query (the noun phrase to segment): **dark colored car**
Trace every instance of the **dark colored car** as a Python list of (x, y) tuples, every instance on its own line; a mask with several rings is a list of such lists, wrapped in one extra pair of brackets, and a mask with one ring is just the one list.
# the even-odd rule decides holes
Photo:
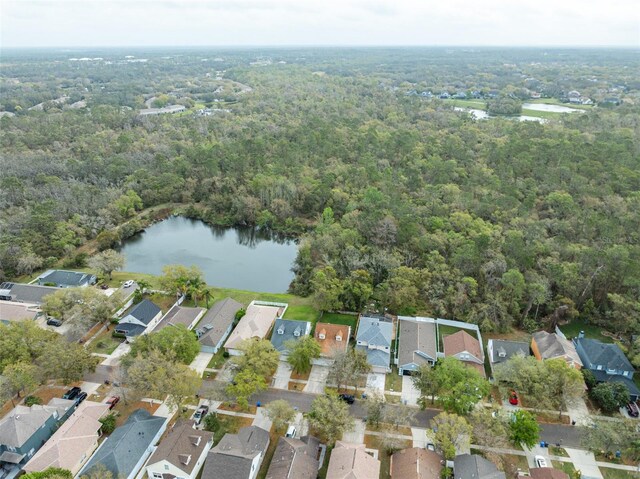
[(80, 392), (75, 399), (77, 405), (79, 404), (87, 398), (88, 394), (85, 392)]
[(77, 387), (73, 387), (65, 393), (62, 398), (65, 399), (73, 399), (77, 397), (82, 391), (81, 388)]
[(62, 321), (58, 319), (54, 318), (49, 318), (46, 323), (48, 325), (56, 327), (60, 327), (62, 325)]
[(340, 393), (339, 398), (349, 404), (353, 404), (355, 400), (355, 398), (353, 395), (345, 394), (341, 394)]
[(202, 406), (197, 409), (193, 416), (193, 420), (195, 421), (196, 425), (199, 425), (203, 419), (207, 414), (209, 411), (209, 407), (207, 406)]
[(106, 404), (109, 404), (109, 408), (110, 410), (113, 409), (120, 400), (120, 397), (118, 396), (113, 396), (108, 399), (107, 398)]
[(626, 407), (628, 414), (632, 417), (639, 417), (640, 413), (638, 406), (635, 402), (629, 402)]

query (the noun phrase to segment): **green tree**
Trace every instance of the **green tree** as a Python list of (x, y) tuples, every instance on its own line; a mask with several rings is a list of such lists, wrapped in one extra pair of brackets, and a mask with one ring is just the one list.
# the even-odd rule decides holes
[(276, 429), (282, 431), (295, 417), (296, 413), (293, 407), (285, 399), (279, 399), (269, 403), (266, 407), (267, 415), (274, 425)]
[(344, 306), (347, 310), (358, 312), (363, 310), (373, 293), (373, 288), (371, 275), (368, 271), (361, 269), (350, 272), (349, 276), (344, 283), (344, 302), (343, 300)]
[(472, 428), (465, 418), (455, 414), (444, 412), (437, 415), (432, 421), (432, 426), (434, 430), (434, 439), (436, 447), (439, 449), (447, 460), (452, 460), (458, 452), (469, 448)]
[(128, 190), (127, 192), (115, 201), (114, 205), (116, 209), (123, 218), (129, 218), (133, 216), (135, 212), (143, 208), (143, 202), (136, 192), (132, 190)]
[(479, 401), (489, 393), (490, 385), (480, 374), (477, 370), (467, 366), (457, 359), (453, 357), (447, 357), (438, 361), (435, 367), (435, 373), (437, 377), (437, 381), (440, 386), (438, 394), (438, 402), (444, 407), (445, 411), (452, 412), (462, 415), (468, 414)]
[(542, 363), (546, 366), (546, 385), (548, 393), (547, 399), (552, 407), (558, 411), (560, 417), (567, 404), (583, 396), (584, 392), (584, 383), (582, 375), (579, 370), (570, 367), (567, 362), (561, 359), (555, 359), (553, 360), (547, 360)]
[(26, 479), (73, 479), (73, 474), (68, 470), (60, 468), (53, 467), (49, 467), (43, 471), (38, 472), (34, 472), (28, 473), (22, 476)]
[(427, 364), (421, 364), (416, 372), (412, 375), (411, 379), (415, 387), (420, 393), (419, 403), (422, 409), (426, 408), (426, 398), (430, 395), (432, 406), (435, 402), (435, 397), (437, 396), (440, 389), (440, 383), (441, 377), (436, 373), (435, 368)]
[(250, 397), (256, 393), (267, 389), (267, 384), (263, 375), (261, 375), (252, 370), (247, 368), (242, 368), (235, 376), (232, 383), (227, 386), (226, 390), (229, 395), (234, 397), (239, 406), (244, 409), (247, 409), (249, 404), (248, 401)]
[(166, 291), (173, 293), (178, 293), (186, 296), (193, 287), (200, 287), (205, 284), (202, 271), (196, 266), (187, 267), (182, 265), (168, 265), (163, 267), (163, 273), (159, 279), (161, 287)]
[(85, 348), (81, 345), (76, 343), (69, 343), (62, 338), (60, 340), (49, 343), (45, 346), (42, 356), (38, 358), (37, 363), (41, 375), (46, 378), (59, 380), (64, 384), (69, 384), (81, 380), (87, 372), (94, 372), (101, 359), (94, 356)]
[(288, 349), (289, 353), (287, 357), (287, 361), (292, 367), (295, 372), (304, 374), (311, 370), (313, 359), (317, 359), (321, 353), (321, 348), (317, 340), (311, 336), (304, 336), (297, 340), (290, 340), (285, 343), (285, 347)]
[(394, 425), (396, 431), (398, 430), (400, 425), (410, 425), (415, 416), (415, 411), (411, 408), (398, 405), (386, 404), (383, 410), (383, 422)]
[(202, 385), (202, 379), (197, 373), (187, 366), (179, 363), (157, 350), (153, 350), (146, 356), (138, 356), (128, 364), (123, 366), (123, 383), (129, 392), (131, 400), (143, 397), (150, 397), (158, 399), (166, 399), (168, 406), (178, 409), (189, 398), (193, 398)]
[(128, 358), (135, 358), (140, 355), (144, 357), (148, 356), (150, 352), (156, 350), (175, 359), (183, 364), (190, 364), (195, 358), (200, 350), (200, 346), (196, 336), (193, 332), (189, 330), (183, 324), (177, 324), (143, 336), (139, 338), (131, 344), (131, 349), (128, 354)]
[(384, 416), (385, 404), (385, 399), (380, 393), (376, 392), (368, 397), (365, 404), (367, 412), (367, 424), (373, 426), (378, 427)]
[(484, 408), (475, 408), (469, 416), (469, 421), (472, 427), (473, 443), (485, 446), (497, 448), (509, 448), (509, 417), (507, 412), (500, 407), (495, 407), (490, 409)]
[(83, 475), (80, 479), (114, 479), (113, 474), (104, 464), (98, 463), (89, 470), (87, 475)]
[(353, 428), (354, 424), (354, 420), (350, 413), (348, 405), (337, 396), (338, 395), (332, 392), (318, 397), (313, 401), (310, 411), (306, 414), (311, 426), (327, 443), (332, 444), (345, 432)]
[(340, 310), (343, 306), (342, 302), (340, 298), (343, 292), (343, 285), (341, 280), (337, 277), (336, 272), (332, 267), (327, 266), (317, 271), (316, 271), (313, 277), (312, 282), (314, 293), (313, 301), (315, 306), (320, 310), (329, 311)]
[(33, 364), (22, 362), (16, 362), (5, 367), (3, 374), (7, 379), (12, 391), (18, 394), (19, 398), (21, 392), (29, 393), (35, 389), (39, 383), (38, 377), (39, 371), (37, 367)]
[(111, 413), (98, 420), (102, 423), (101, 429), (103, 433), (108, 435), (112, 433), (116, 426), (116, 417), (114, 413)]
[(124, 255), (111, 249), (107, 249), (90, 258), (88, 262), (89, 267), (100, 272), (101, 273), (108, 276), (110, 281), (112, 278), (112, 272), (123, 268), (125, 264), (125, 259)]
[(232, 362), (238, 370), (248, 369), (263, 377), (272, 374), (277, 368), (280, 354), (273, 346), (269, 340), (263, 339), (258, 340), (252, 339), (248, 339), (239, 344), (238, 349), (244, 354), (232, 357)]
[(620, 451), (627, 457), (635, 461), (640, 459), (640, 442), (637, 432), (637, 423), (632, 419), (627, 419), (620, 421), (613, 421), (601, 419), (594, 419), (592, 426), (582, 427), (581, 443), (584, 447), (594, 452), (605, 452), (612, 456), (616, 451)]
[(630, 402), (630, 396), (628, 388), (625, 384), (616, 382), (604, 382), (595, 386), (589, 393), (591, 397), (603, 411), (608, 413), (616, 411)]
[(517, 410), (512, 413), (512, 417), (509, 426), (510, 432), (509, 437), (514, 445), (518, 445), (522, 444), (530, 448), (536, 444), (539, 438), (539, 432), (540, 428), (535, 416), (530, 412), (522, 410)]

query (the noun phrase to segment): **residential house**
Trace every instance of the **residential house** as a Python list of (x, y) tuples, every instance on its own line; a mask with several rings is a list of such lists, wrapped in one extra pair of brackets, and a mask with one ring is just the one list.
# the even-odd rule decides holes
[(465, 454), (454, 457), (454, 479), (506, 479), (506, 476), (504, 472), (498, 470), (496, 466), (491, 462), (478, 455)]
[(153, 446), (157, 443), (165, 429), (168, 419), (164, 417), (153, 416), (146, 409), (138, 409), (132, 413), (124, 424), (114, 430), (111, 434), (99, 447), (82, 470), (79, 475), (89, 475), (96, 466), (101, 465), (112, 473), (114, 478), (123, 479), (132, 479), (136, 476), (153, 450)]
[(156, 326), (162, 315), (161, 309), (148, 299), (144, 299), (133, 307), (118, 323), (114, 329), (117, 334), (121, 334), (126, 336), (127, 340), (132, 341), (138, 336), (146, 333), (152, 330)]
[(440, 479), (443, 466), (443, 460), (441, 456), (435, 452), (423, 448), (416, 447), (396, 451), (391, 457), (391, 478), (396, 479)]
[(316, 438), (312, 436), (305, 436), (299, 439), (288, 437), (280, 437), (277, 447), (275, 451), (267, 472), (266, 479), (315, 479), (318, 475), (319, 464), (318, 459), (319, 455), (320, 441)]
[(437, 350), (436, 329), (435, 320), (432, 318), (398, 316), (398, 338), (396, 348), (396, 355), (395, 362), (398, 367), (398, 371), (400, 375), (407, 375), (417, 371), (420, 366), (424, 364), (433, 365), (437, 360)]
[(207, 312), (201, 320), (201, 326), (196, 330), (200, 343), (202, 352), (211, 353), (215, 354), (222, 346), (232, 330), (236, 314), (243, 308), (242, 304), (229, 297), (215, 303)]
[(212, 445), (213, 433), (192, 428), (192, 422), (183, 420), (176, 423), (161, 441), (147, 463), (146, 472), (149, 479), (172, 479), (176, 478), (187, 479), (196, 479), (204, 463), (206, 457)]
[(541, 468), (530, 468), (528, 477), (532, 479), (570, 479), (569, 475), (562, 471), (551, 467), (545, 467)]
[(612, 344), (604, 343), (600, 341), (583, 337), (578, 337), (573, 340), (577, 353), (582, 361), (583, 367), (588, 368), (593, 374), (597, 382), (619, 382), (625, 384), (630, 393), (631, 399), (636, 401), (640, 396), (640, 391), (633, 380), (635, 369), (617, 344)]
[(487, 352), (490, 362), (492, 372), (495, 371), (495, 367), (507, 361), (512, 357), (519, 355), (526, 357), (530, 355), (529, 344), (525, 342), (494, 339), (489, 339), (487, 343)]
[(316, 324), (314, 336), (316, 340), (320, 345), (321, 349), (321, 357), (313, 361), (314, 364), (331, 365), (336, 354), (347, 350), (351, 333), (351, 327), (347, 325), (318, 322)]
[(63, 270), (48, 270), (37, 278), (36, 280), (39, 285), (50, 286), (54, 286), (59, 288), (82, 287), (93, 285), (97, 282), (97, 276), (87, 273)]
[(184, 307), (174, 304), (170, 310), (162, 317), (153, 330), (155, 332), (159, 331), (167, 327), (173, 327), (181, 324), (185, 326), (188, 330), (192, 330), (206, 311), (204, 308), (188, 307)]
[(445, 357), (455, 357), (467, 365), (477, 370), (483, 378), (485, 377), (484, 364), (484, 357), (481, 345), (478, 339), (472, 336), (464, 330), (459, 330), (458, 332), (444, 336), (443, 341), (444, 351)]
[(359, 321), (356, 339), (356, 348), (366, 351), (368, 361), (372, 368), (373, 372), (382, 373), (386, 374), (391, 371), (390, 366), (390, 353), (391, 343), (393, 336), (393, 324), (391, 319), (383, 316), (361, 316)]
[(255, 479), (262, 463), (270, 441), (269, 432), (256, 426), (249, 426), (239, 430), (238, 434), (226, 434), (216, 446), (210, 450), (206, 460), (201, 479)]
[(304, 336), (309, 335), (311, 330), (311, 323), (306, 321), (288, 320), (278, 318), (275, 322), (271, 338), (271, 342), (276, 350), (277, 350), (283, 355), (287, 355), (289, 351), (285, 345), (286, 341), (298, 340)]
[(22, 303), (26, 303), (34, 305), (40, 305), (44, 302), (44, 297), (53, 293), (58, 289), (54, 287), (8, 282), (4, 282), (0, 284), (0, 300)]
[(15, 322), (35, 319), (38, 313), (37, 306), (20, 303), (14, 303), (6, 301), (0, 301), (0, 323), (7, 324), (11, 322)]
[(109, 405), (85, 400), (77, 408), (73, 413), (55, 432), (49, 439), (33, 456), (23, 468), (27, 472), (40, 472), (50, 467), (55, 467), (69, 470), (75, 476), (97, 447), (102, 425), (99, 421), (109, 410)]
[(326, 476), (326, 479), (375, 479), (379, 478), (380, 472), (380, 461), (365, 451), (365, 445), (348, 443), (341, 441), (337, 441), (331, 455)]
[(223, 347), (232, 355), (238, 355), (243, 354), (238, 348), (244, 340), (255, 338), (256, 339), (263, 339), (267, 337), (276, 319), (282, 317), (287, 306), (286, 304), (278, 303), (260, 303), (253, 301), (247, 308), (246, 313), (239, 322), (229, 336)]
[(0, 422), (0, 470), (8, 471), (15, 468), (17, 472), (23, 465), (27, 463), (38, 450), (52, 435), (61, 423), (68, 418), (75, 409), (75, 401), (57, 398), (52, 398), (47, 405), (34, 405), (29, 407), (22, 405), (18, 405), (5, 416)]
[(545, 331), (540, 331), (533, 334), (531, 344), (531, 349), (535, 357), (539, 360), (556, 359), (560, 358), (565, 360), (571, 367), (579, 369), (583, 367), (582, 362), (573, 344), (565, 338), (555, 333), (549, 333)]

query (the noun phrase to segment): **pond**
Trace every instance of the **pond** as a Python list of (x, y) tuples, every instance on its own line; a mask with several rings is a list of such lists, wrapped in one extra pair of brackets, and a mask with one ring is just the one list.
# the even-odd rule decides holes
[(203, 271), (206, 282), (212, 286), (239, 289), (260, 292), (279, 293), (286, 292), (294, 276), (291, 269), (297, 253), (297, 246), (294, 240), (283, 238), (271, 232), (254, 228), (227, 228), (210, 226), (198, 220), (193, 220), (182, 217), (172, 217), (151, 226), (141, 233), (124, 241), (119, 251), (126, 257), (125, 271), (161, 275), (163, 266), (170, 264), (196, 265)]
[(524, 103), (521, 108), (536, 111), (548, 112), (563, 113), (584, 113), (584, 110), (559, 105), (540, 103)]
[[(454, 111), (459, 111), (466, 112), (470, 113), (471, 117), (476, 120), (482, 120), (496, 117), (491, 116), (485, 111), (480, 109), (476, 109), (459, 107), (453, 107)], [(506, 118), (516, 118), (520, 121), (536, 121), (541, 123), (545, 123), (546, 119), (541, 118), (532, 116), (521, 115), (517, 117), (503, 117)]]

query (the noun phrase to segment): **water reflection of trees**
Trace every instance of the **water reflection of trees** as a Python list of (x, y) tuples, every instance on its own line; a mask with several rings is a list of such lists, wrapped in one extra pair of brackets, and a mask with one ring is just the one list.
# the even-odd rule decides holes
[[(239, 244), (254, 249), (261, 241), (270, 241), (279, 244), (288, 244), (291, 240), (290, 238), (266, 228), (250, 227), (236, 227), (235, 230), (236, 230)], [(225, 227), (220, 229), (226, 231)]]

